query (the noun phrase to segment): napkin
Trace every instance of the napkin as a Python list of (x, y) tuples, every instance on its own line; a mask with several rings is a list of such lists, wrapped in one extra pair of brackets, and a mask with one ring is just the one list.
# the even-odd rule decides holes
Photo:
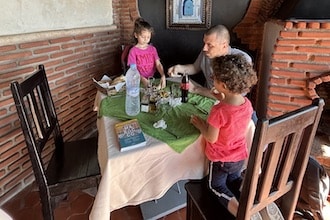
[(155, 128), (159, 128), (166, 129), (167, 127), (167, 125), (165, 121), (163, 120), (165, 119), (162, 119), (158, 121), (153, 124), (154, 129)]

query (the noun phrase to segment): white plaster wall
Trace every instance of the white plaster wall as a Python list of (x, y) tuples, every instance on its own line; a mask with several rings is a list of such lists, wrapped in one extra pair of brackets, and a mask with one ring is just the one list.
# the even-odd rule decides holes
[(112, 0), (0, 0), (0, 36), (37, 32), (44, 31), (78, 28), (111, 25), (113, 24)]

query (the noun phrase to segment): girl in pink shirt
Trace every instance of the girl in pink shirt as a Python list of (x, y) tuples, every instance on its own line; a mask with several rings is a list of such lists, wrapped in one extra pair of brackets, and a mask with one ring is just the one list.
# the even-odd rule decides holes
[(145, 21), (141, 18), (137, 18), (135, 22), (134, 34), (134, 38), (137, 44), (131, 48), (128, 57), (128, 65), (136, 64), (138, 70), (141, 76), (141, 81), (146, 88), (149, 84), (148, 79), (149, 77), (153, 77), (157, 70), (161, 76), (159, 88), (166, 88), (166, 80), (163, 67), (158, 56), (157, 49), (153, 46), (149, 44), (153, 30), (149, 23)]
[(237, 215), (238, 205), (238, 201), (235, 195), (238, 196), (238, 190), (234, 190), (233, 186), (241, 184), (241, 171), (244, 161), (248, 156), (247, 143), (246, 145), (245, 133), (252, 115), (253, 111), (252, 105), (248, 99), (242, 95), (250, 90), (251, 87), (256, 84), (257, 80), (256, 72), (253, 70), (252, 65), (245, 60), (241, 55), (226, 55), (214, 59), (212, 63), (214, 84), (212, 92), (218, 98), (220, 102), (213, 106), (208, 117), (207, 122), (197, 116), (192, 116), (191, 123), (199, 130), (206, 140), (205, 154), (210, 161), (209, 186), (212, 191), (217, 195), (221, 204), (223, 205), (235, 216)]

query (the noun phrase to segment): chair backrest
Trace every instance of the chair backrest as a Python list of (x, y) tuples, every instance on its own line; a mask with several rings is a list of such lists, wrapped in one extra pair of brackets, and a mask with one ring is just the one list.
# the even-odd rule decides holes
[(127, 63), (128, 59), (128, 56), (129, 52), (133, 45), (124, 45), (122, 49), (121, 60), (122, 70), (123, 68), (123, 74), (125, 75), (128, 69)]
[[(44, 199), (49, 199), (51, 196), (47, 184), (46, 172), (45, 165), (43, 161), (44, 154), (42, 154), (43, 150), (46, 145), (49, 138), (53, 135), (56, 147), (56, 152), (62, 150), (63, 140), (57, 118), (54, 105), (46, 76), (45, 70), (43, 65), (40, 65), (38, 70), (21, 83), (15, 82), (11, 83), (11, 88), (17, 111), (20, 121), (22, 130), (24, 135), (31, 161), (37, 184), (38, 184), (39, 188), (43, 195), (48, 195), (47, 198), (41, 198)], [(50, 206), (48, 210), (52, 210)], [(50, 204), (50, 200), (49, 202), (45, 204)]]
[(315, 99), (311, 105), (269, 120), (259, 120), (256, 129), (244, 181), (238, 209), (237, 219), (250, 219), (253, 214), (261, 210), (271, 203), (276, 201), (283, 215), (284, 219), (292, 219), (299, 195), (311, 148), (323, 108), (324, 102), (322, 99)]

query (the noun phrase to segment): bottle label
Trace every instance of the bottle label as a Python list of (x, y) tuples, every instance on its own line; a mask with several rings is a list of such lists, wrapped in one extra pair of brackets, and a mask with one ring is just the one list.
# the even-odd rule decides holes
[(181, 89), (184, 90), (189, 90), (189, 83), (181, 83)]

